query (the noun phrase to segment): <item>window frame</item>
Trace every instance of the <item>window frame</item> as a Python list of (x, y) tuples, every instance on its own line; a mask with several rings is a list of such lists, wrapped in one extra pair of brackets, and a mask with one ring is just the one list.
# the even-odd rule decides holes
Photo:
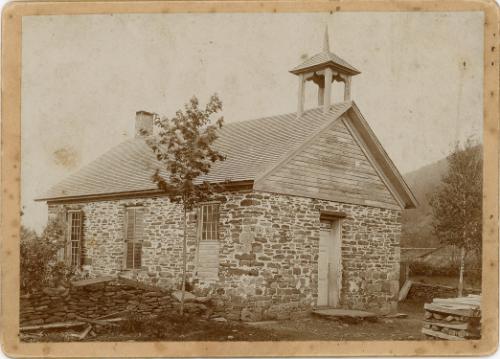
[[(197, 229), (198, 237), (198, 242), (205, 241), (218, 241), (219, 239), (220, 210), (220, 202), (213, 201), (211, 202), (204, 202), (199, 204), (198, 211)], [(204, 211), (204, 208), (210, 208), (210, 210)], [(205, 218), (210, 219), (210, 221), (205, 221)], [(209, 214), (212, 216), (209, 218)]]
[[(65, 251), (65, 256), (67, 264), (72, 267), (77, 268), (81, 267), (82, 263), (83, 239), (83, 212), (80, 208), (75, 210), (68, 210), (66, 214), (67, 225), (67, 229), (66, 238), (67, 243)], [(74, 225), (74, 221), (75, 217), (78, 218), (79, 224), (77, 221), (77, 225)], [(78, 216), (74, 215), (78, 214)]]
[[(209, 248), (208, 246), (217, 245), (217, 250), (219, 253), (221, 244), (219, 238), (220, 232), (219, 228), (220, 224), (221, 202), (217, 201), (208, 201), (199, 203), (196, 208), (196, 237), (197, 241), (196, 250), (196, 255), (195, 276), (196, 278), (205, 282), (213, 282), (218, 280), (219, 274), (220, 258), (215, 270), (211, 271), (212, 268), (206, 266), (205, 256), (201, 253), (204, 248), (203, 254)], [(203, 231), (203, 208), (210, 205), (212, 209), (216, 208), (215, 215), (215, 221), (213, 215), (211, 223), (213, 230), (207, 233), (211, 233), (210, 238), (205, 237)], [(207, 276), (209, 272), (213, 272), (212, 275)], [(201, 273), (200, 270), (204, 270)]]

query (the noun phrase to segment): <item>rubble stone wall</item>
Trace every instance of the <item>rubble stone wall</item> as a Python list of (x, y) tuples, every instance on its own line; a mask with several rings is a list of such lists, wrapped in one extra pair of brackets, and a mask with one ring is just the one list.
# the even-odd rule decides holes
[[(457, 297), (458, 289), (455, 287), (422, 283), (418, 282), (414, 282), (408, 293), (406, 300), (426, 301), (431, 302), (435, 298), (452, 298)], [(479, 294), (482, 292), (479, 290), (475, 290), (468, 288), (464, 288), (463, 295), (474, 294)]]
[(20, 300), (20, 326), (37, 325), (76, 320), (78, 316), (90, 319), (99, 317), (118, 312), (127, 310), (144, 315), (156, 314), (174, 307), (175, 303), (168, 292), (150, 288), (144, 288), (117, 280), (104, 283), (100, 283), (79, 287), (72, 287), (61, 293), (38, 292), (28, 295), (23, 295)]
[[(228, 319), (256, 320), (288, 318), (305, 313), (315, 305), (317, 295), (320, 218), (321, 211), (337, 211), (346, 213), (341, 223), (342, 235), (342, 280), (341, 307), (387, 312), (396, 309), (399, 286), (399, 265), (400, 211), (396, 210), (340, 203), (323, 200), (258, 192), (228, 192), (217, 195), (214, 200), (220, 203), (219, 230), (219, 266), (217, 279), (204, 279), (197, 275), (197, 253), (196, 211), (189, 213), (187, 238), (188, 250), (188, 279), (194, 293), (213, 296), (217, 307), (222, 309)], [(81, 209), (84, 213), (84, 270), (90, 277), (104, 275), (119, 275), (168, 289), (179, 288), (182, 269), (182, 247), (183, 225), (182, 209), (179, 205), (170, 203), (166, 197), (142, 198), (98, 201), (75, 204), (49, 204), (49, 216), (55, 216), (69, 209)], [(143, 266), (137, 270), (124, 270), (121, 265), (124, 252), (123, 235), (123, 220), (126, 206), (138, 206), (144, 207), (144, 233), (142, 249)]]

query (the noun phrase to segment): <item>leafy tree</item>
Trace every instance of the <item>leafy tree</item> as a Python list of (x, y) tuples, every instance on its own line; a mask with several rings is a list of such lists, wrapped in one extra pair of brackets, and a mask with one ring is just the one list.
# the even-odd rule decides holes
[(447, 158), (449, 167), (447, 174), (442, 177), (440, 185), (431, 198), (430, 203), (433, 213), (433, 229), (439, 240), (444, 244), (457, 246), (460, 250), (460, 269), (459, 274), (458, 297), (463, 295), (463, 279), (466, 253), (473, 251), (481, 252), (482, 246), (482, 147), (470, 139), (462, 146), (457, 144), (453, 153)]
[(212, 125), (212, 116), (222, 110), (222, 103), (218, 96), (214, 93), (204, 109), (200, 109), (198, 99), (194, 97), (184, 106), (184, 110), (178, 110), (173, 118), (156, 118), (155, 123), (158, 133), (149, 137), (147, 142), (154, 152), (162, 168), (157, 169), (152, 179), (162, 191), (166, 193), (171, 202), (179, 203), (183, 206), (184, 220), (183, 249), (183, 264), (181, 290), (181, 304), (180, 313), (183, 315), (186, 278), (187, 256), (187, 213), (193, 209), (197, 203), (207, 200), (216, 188), (212, 185), (204, 181), (200, 183), (199, 177), (208, 174), (213, 163), (225, 160), (225, 157), (211, 146), (217, 137), (217, 129), (222, 127), (224, 118), (220, 117)]

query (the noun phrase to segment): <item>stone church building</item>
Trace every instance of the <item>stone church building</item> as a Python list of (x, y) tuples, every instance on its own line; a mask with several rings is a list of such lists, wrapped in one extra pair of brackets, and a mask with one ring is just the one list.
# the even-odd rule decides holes
[[(386, 312), (395, 310), (397, 305), (400, 250), (401, 210), (416, 206), (415, 198), (350, 96), (352, 79), (359, 71), (329, 50), (328, 39), (326, 34), (323, 50), (290, 71), (298, 80), (298, 103), (296, 112), (257, 119), (226, 124), (220, 131), (215, 146), (226, 157), (226, 161), (215, 164), (208, 175), (200, 179), (215, 183), (225, 182), (224, 190), (189, 214), (188, 227), (188, 278), (190, 290), (214, 297), (230, 319), (238, 319), (243, 310), (253, 320), (282, 318), (318, 307), (336, 307)], [(180, 288), (182, 267), (183, 212), (180, 205), (170, 203), (167, 196), (159, 191), (150, 176), (160, 167), (142, 134), (153, 130), (153, 114), (142, 111), (136, 113), (136, 136), (112, 149), (50, 189), (42, 199), (49, 206), (49, 220), (60, 216), (66, 223), (67, 246), (64, 251), (66, 261), (91, 277), (107, 275), (129, 278), (165, 288)], [(317, 85), (318, 107), (304, 109), (306, 82)], [(344, 102), (332, 102), (332, 84), (335, 80), (344, 83)]]

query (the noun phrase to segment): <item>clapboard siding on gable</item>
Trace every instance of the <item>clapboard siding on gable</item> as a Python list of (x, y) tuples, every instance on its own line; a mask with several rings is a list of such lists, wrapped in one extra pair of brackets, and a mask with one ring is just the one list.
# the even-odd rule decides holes
[(350, 121), (347, 117), (343, 116), (291, 157), (261, 179), (256, 184), (257, 189), (271, 192), (304, 196), (330, 200), (334, 199), (350, 203), (393, 208), (399, 208), (399, 205), (373, 166), (347, 128), (343, 121)]

